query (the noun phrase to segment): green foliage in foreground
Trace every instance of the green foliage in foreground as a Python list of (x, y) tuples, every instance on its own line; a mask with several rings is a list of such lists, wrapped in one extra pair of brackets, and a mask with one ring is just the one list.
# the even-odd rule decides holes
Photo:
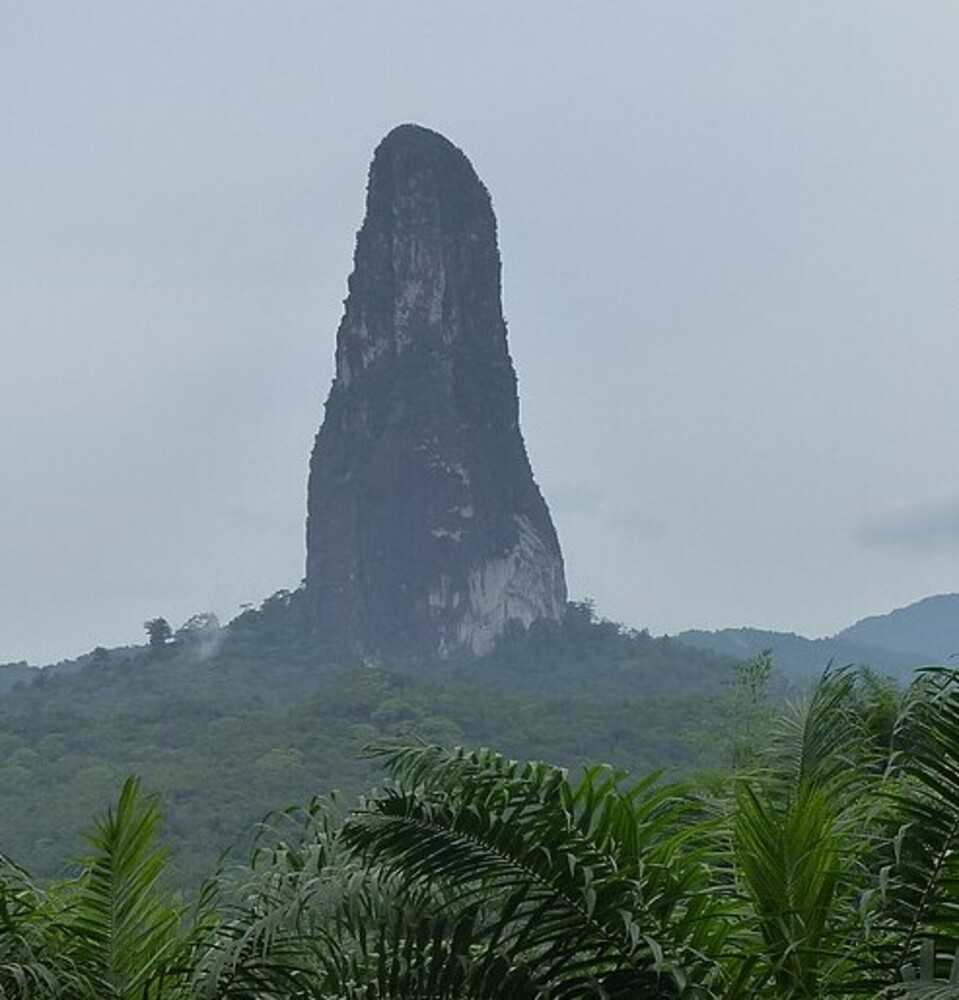
[(168, 894), (160, 877), (166, 859), (155, 841), (156, 807), (128, 780), (116, 808), (94, 827), (89, 856), (77, 878), (43, 889), (9, 861), (0, 872), (0, 992), (3, 996), (94, 998), (304, 997), (319, 1000), (555, 1000), (681, 998), (700, 1000), (837, 1000), (858, 997), (959, 997), (959, 920), (959, 671), (928, 670), (900, 697), (848, 671), (826, 676), (811, 695), (771, 720), (752, 765), (711, 787), (660, 782), (655, 774), (632, 782), (610, 767), (589, 767), (576, 781), (549, 764), (515, 762), (493, 752), (398, 744), (373, 751), (388, 773), (387, 785), (344, 813), (322, 800), (274, 817), (245, 868), (214, 875), (189, 911)]
[(75, 850), (75, 831), (106, 806), (127, 773), (136, 773), (160, 796), (178, 885), (197, 887), (223, 850), (238, 844), (238, 857), (245, 856), (250, 829), (277, 803), (303, 801), (319, 790), (358, 795), (376, 779), (375, 767), (357, 755), (361, 746), (407, 734), (431, 743), (496, 746), (510, 755), (551, 760), (572, 768), (600, 759), (637, 772), (658, 767), (695, 768), (701, 751), (686, 734), (709, 727), (734, 669), (728, 661), (596, 619), (587, 605), (572, 605), (563, 625), (513, 632), (489, 658), (363, 666), (353, 658), (320, 652), (297, 625), (290, 598), (279, 595), (222, 630), (210, 616), (194, 616), (170, 644), (92, 653), (76, 663), (39, 671), (38, 682), (0, 696), (0, 848), (44, 878), (62, 877)]

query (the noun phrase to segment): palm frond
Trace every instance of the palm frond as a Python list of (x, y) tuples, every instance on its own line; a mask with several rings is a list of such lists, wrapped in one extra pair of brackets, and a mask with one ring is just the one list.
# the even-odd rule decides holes
[(569, 784), (565, 771), (536, 763), (518, 763), (486, 750), (446, 750), (436, 747), (393, 747), (377, 750), (397, 784), (369, 800), (343, 827), (343, 840), (365, 860), (408, 889), (438, 884), (448, 892), (447, 914), (478, 913), (474, 942), (481, 955), (501, 957), (552, 996), (676, 996), (684, 987), (692, 965), (708, 979), (704, 966), (712, 964), (695, 947), (705, 936), (723, 933), (722, 900), (706, 891), (706, 874), (689, 829), (697, 807), (680, 786), (658, 786), (652, 778), (631, 789), (619, 790), (619, 775), (606, 769), (588, 770), (576, 787)]
[[(888, 832), (882, 929), (896, 944), (880, 951), (875, 963), (877, 973), (892, 981), (901, 967), (916, 963), (925, 938), (936, 940), (936, 954), (953, 953), (959, 946), (959, 672), (944, 668), (925, 668), (909, 690), (894, 738), (899, 752), (894, 760), (887, 795), (895, 810)], [(944, 966), (948, 961), (941, 957), (937, 964)]]
[(433, 886), (410, 892), (375, 868), (363, 866), (339, 839), (338, 825), (327, 801), (315, 800), (304, 810), (285, 810), (264, 824), (249, 867), (229, 892), (240, 900), (227, 910), (214, 941), (197, 965), (193, 988), (200, 997), (251, 998), (309, 995), (331, 1000), (422, 998), (441, 1000), (474, 997), (534, 1000), (522, 969), (511, 969), (495, 956), (479, 963), (473, 953), (473, 928), (478, 915), (475, 910), (452, 919), (443, 915)]
[(822, 790), (804, 784), (787, 809), (779, 813), (746, 785), (740, 794), (735, 822), (737, 854), (744, 882), (748, 889), (764, 945), (765, 959), (782, 997), (818, 997), (828, 928), (839, 883), (839, 841), (834, 830), (835, 816)]
[[(764, 968), (776, 986), (778, 997), (818, 997), (820, 990), (845, 988), (860, 973), (863, 930), (871, 918), (871, 873), (880, 840), (872, 831), (883, 808), (880, 796), (884, 769), (876, 764), (882, 753), (866, 726), (856, 672), (848, 668), (837, 671), (827, 670), (809, 697), (788, 705), (774, 725), (764, 767), (740, 782), (732, 817), (733, 851), (739, 880), (752, 906), (743, 918), (739, 940), (743, 958), (758, 957), (757, 971)], [(753, 924), (755, 937), (747, 932)]]
[(801, 788), (828, 788), (833, 800), (855, 798), (866, 775), (863, 764), (872, 749), (865, 723), (858, 708), (856, 671), (848, 667), (838, 670), (827, 669), (809, 697), (787, 704), (773, 726), (763, 768), (764, 782), (771, 792), (788, 797)]
[(67, 991), (83, 992), (87, 985), (71, 956), (60, 901), (33, 883), (26, 871), (0, 854), (0, 998), (39, 998), (52, 997)]
[(184, 943), (180, 931), (181, 912), (171, 904), (161, 884), (169, 852), (155, 842), (161, 817), (155, 801), (141, 797), (139, 779), (131, 778), (124, 783), (115, 808), (109, 809), (86, 836), (92, 851), (85, 860), (83, 873), (73, 885), (71, 904), (71, 930), (76, 937), (84, 968), (96, 983), (102, 995), (130, 1000), (161, 990), (164, 977), (170, 974), (180, 956)]

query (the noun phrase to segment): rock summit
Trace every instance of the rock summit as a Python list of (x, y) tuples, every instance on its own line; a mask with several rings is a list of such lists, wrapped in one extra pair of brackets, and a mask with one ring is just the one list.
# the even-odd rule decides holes
[(337, 331), (335, 376), (311, 458), (308, 491), (306, 601), (313, 631), (371, 656), (395, 650), (421, 650), (445, 655), (463, 649), (484, 655), (509, 623), (562, 618), (567, 594), (561, 550), (547, 506), (534, 480), (520, 429), (516, 374), (509, 354), (501, 301), (501, 266), (490, 196), (465, 154), (436, 132), (409, 123), (391, 130), (375, 151), (369, 174), (365, 220), (358, 234), (343, 318)]

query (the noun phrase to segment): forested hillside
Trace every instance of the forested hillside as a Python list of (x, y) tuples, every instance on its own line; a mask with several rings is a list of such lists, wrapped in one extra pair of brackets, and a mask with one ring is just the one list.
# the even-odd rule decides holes
[(16, 686), (32, 682), (36, 675), (36, 668), (31, 667), (24, 661), (0, 664), (0, 697)]
[(765, 650), (771, 652), (782, 675), (802, 683), (820, 675), (827, 665), (866, 665), (885, 673), (907, 679), (918, 666), (953, 662), (959, 654), (959, 594), (941, 594), (931, 596), (886, 613), (867, 617), (831, 636), (812, 638), (797, 634), (748, 627), (714, 630), (689, 630), (679, 633), (677, 639), (692, 646), (739, 659), (749, 658)]
[(719, 765), (722, 751), (712, 739), (706, 759), (702, 735), (729, 703), (735, 672), (731, 661), (599, 620), (587, 604), (571, 604), (563, 626), (548, 624), (509, 633), (489, 658), (367, 664), (316, 650), (317, 644), (302, 637), (295, 595), (280, 593), (224, 628), (183, 628), (170, 643), (94, 653), (42, 671), (34, 683), (13, 688), (0, 701), (0, 849), (46, 877), (61, 871), (77, 849), (76, 832), (91, 814), (112, 799), (126, 774), (140, 774), (147, 789), (160, 792), (177, 878), (192, 883), (231, 845), (245, 842), (257, 820), (270, 809), (337, 788), (351, 794), (367, 788), (376, 775), (358, 752), (367, 743), (403, 734), (446, 745), (459, 743), (495, 745), (506, 753), (544, 759), (575, 768), (588, 761), (605, 761), (637, 771), (665, 767), (685, 772), (704, 761)]
[(959, 656), (959, 594), (941, 594), (928, 597), (902, 608), (898, 608), (886, 614), (866, 617), (840, 632), (836, 638), (845, 641), (871, 644), (898, 651), (918, 651), (931, 661), (944, 661)]
[[(573, 776), (548, 763), (514, 761), (494, 751), (391, 741), (370, 751), (391, 781), (348, 808), (326, 797), (272, 815), (244, 860), (212, 872), (190, 906), (165, 878), (170, 855), (157, 840), (163, 812), (135, 778), (125, 780), (113, 806), (87, 825), (86, 849), (73, 879), (45, 882), (0, 856), (0, 995), (35, 1000), (154, 997), (174, 1000), (296, 996), (332, 1000), (681, 1000), (893, 1000), (954, 1000), (959, 979), (955, 834), (959, 821), (959, 673), (930, 668), (901, 690), (865, 671), (830, 672), (801, 700), (777, 709), (762, 695), (770, 664), (762, 659), (739, 674), (754, 696), (753, 728), (730, 772), (705, 782), (666, 783), (656, 774), (627, 776), (599, 764)], [(713, 736), (729, 731), (714, 719)]]
[(884, 673), (905, 678), (914, 668), (934, 662), (931, 657), (920, 652), (899, 651), (841, 637), (812, 639), (798, 634), (751, 628), (729, 628), (715, 631), (695, 630), (684, 631), (677, 636), (678, 641), (700, 649), (740, 660), (750, 658), (765, 650), (770, 651), (782, 675), (798, 683), (807, 683), (821, 674), (827, 665), (867, 665)]

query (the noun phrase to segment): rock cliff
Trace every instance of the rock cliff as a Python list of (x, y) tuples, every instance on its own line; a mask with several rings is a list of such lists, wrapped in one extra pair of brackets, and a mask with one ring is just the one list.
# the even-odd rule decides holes
[(395, 649), (420, 649), (445, 654), (464, 648), (485, 654), (510, 620), (560, 619), (565, 608), (566, 588), (561, 551), (549, 511), (534, 480), (520, 429), (516, 376), (508, 350), (501, 302), (500, 261), (490, 197), (465, 155), (441, 135), (413, 124), (392, 130), (376, 149), (369, 174), (365, 220), (358, 235), (344, 314), (337, 333), (335, 376), (311, 458), (308, 494), (306, 596), (313, 631), (371, 655)]

